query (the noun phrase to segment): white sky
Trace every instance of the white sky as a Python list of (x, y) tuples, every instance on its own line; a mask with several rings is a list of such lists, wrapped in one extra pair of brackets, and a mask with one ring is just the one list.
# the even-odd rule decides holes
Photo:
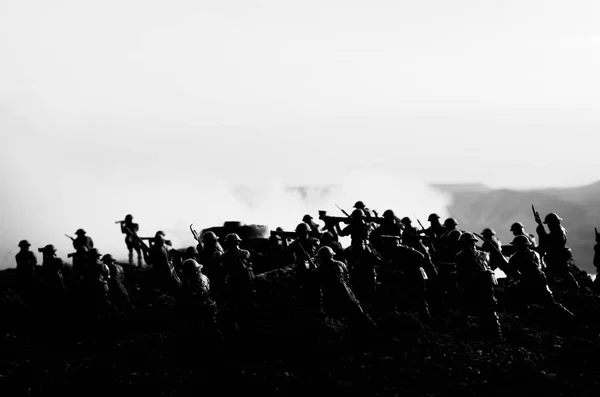
[[(91, 223), (90, 211), (98, 217), (115, 213), (113, 222), (129, 212), (150, 214), (159, 191), (163, 207), (178, 205), (168, 188), (200, 208), (207, 205), (199, 195), (206, 186), (214, 183), (215, 211), (225, 212), (221, 193), (234, 183), (263, 184), (331, 183), (377, 167), (416, 188), (421, 182), (481, 182), (493, 187), (573, 186), (599, 180), (598, 132), (600, 125), (600, 3), (593, 1), (336, 1), (101, 1), (53, 1), (3, 0), (0, 4), (0, 148), (3, 184), (3, 239), (12, 247), (15, 228), (33, 240), (40, 222), (73, 230), (53, 230), (58, 237)], [(347, 208), (359, 198), (348, 197)]]

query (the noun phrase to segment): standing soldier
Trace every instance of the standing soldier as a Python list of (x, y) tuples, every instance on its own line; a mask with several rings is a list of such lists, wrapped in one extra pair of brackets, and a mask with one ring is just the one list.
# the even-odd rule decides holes
[(247, 326), (250, 319), (250, 312), (254, 305), (254, 291), (253, 287), (254, 277), (251, 254), (248, 250), (240, 249), (241, 238), (235, 232), (227, 235), (225, 241), (226, 249), (221, 258), (221, 262), (225, 273), (226, 287), (228, 300), (231, 306), (236, 327), (240, 322)]
[(546, 232), (538, 213), (534, 212), (535, 219), (538, 224), (536, 229), (540, 242), (539, 252), (545, 254), (544, 257), (546, 265), (546, 274), (551, 285), (554, 284), (557, 277), (565, 280), (570, 288), (578, 289), (579, 285), (570, 271), (570, 267), (573, 261), (572, 253), (570, 248), (566, 247), (567, 241), (567, 231), (560, 223), (562, 219), (556, 213), (549, 213), (544, 220), (544, 224), (548, 224), (549, 233)]
[(391, 236), (395, 237), (399, 240), (401, 238), (403, 226), (399, 219), (395, 215), (391, 208), (383, 212), (383, 220), (379, 227), (374, 229), (370, 236), (370, 242), (380, 255), (385, 258), (389, 250), (388, 248), (392, 248), (396, 245), (391, 241), (395, 239), (387, 236)]
[(211, 294), (212, 298), (219, 302), (223, 300), (225, 292), (225, 276), (221, 260), (224, 251), (218, 240), (219, 240), (218, 236), (212, 231), (207, 231), (202, 237), (202, 241), (203, 245), (202, 254), (200, 258), (200, 262), (202, 265), (202, 273), (207, 276), (211, 284)]
[(470, 233), (463, 233), (459, 240), (463, 250), (457, 254), (456, 260), (459, 282), (463, 296), (463, 306), (462, 319), (465, 324), (469, 313), (473, 312), (479, 315), (484, 330), (489, 332), (494, 337), (501, 338), (501, 328), (495, 308), (496, 304), (496, 300), (494, 294), (494, 287), (496, 283), (494, 274), (490, 267), (490, 258), (488, 253), (477, 249), (476, 246), (477, 239)]
[(310, 236), (311, 230), (309, 225), (305, 223), (299, 223), (295, 230), (297, 238), (289, 245), (289, 251), (296, 267), (300, 290), (301, 301), (306, 314), (314, 313), (320, 310), (318, 283), (318, 279), (315, 273), (316, 266), (312, 259), (315, 255), (319, 246), (319, 240)]
[(37, 259), (35, 255), (29, 248), (31, 245), (26, 239), (19, 242), (18, 246), (21, 250), (15, 255), (16, 263), (16, 267), (17, 283), (19, 292), (23, 297), (26, 302), (30, 302), (31, 296), (34, 290), (35, 280), (35, 275), (37, 263)]
[(110, 271), (108, 266), (100, 260), (102, 256), (97, 249), (93, 248), (88, 251), (88, 280), (90, 304), (93, 309), (92, 312), (97, 319), (105, 319), (109, 314), (109, 287), (108, 283), (110, 278)]
[(373, 321), (363, 310), (358, 300), (355, 296), (348, 284), (348, 272), (345, 264), (334, 259), (334, 251), (329, 247), (325, 246), (318, 249), (317, 256), (319, 261), (319, 265), (317, 269), (317, 274), (320, 284), (320, 300), (324, 313), (330, 317), (339, 318), (347, 318), (355, 323), (367, 323), (374, 327), (375, 325)]
[(139, 238), (136, 238), (137, 234), (139, 231), (139, 223), (133, 223), (133, 217), (131, 214), (127, 214), (124, 221), (119, 221), (121, 228), (121, 232), (126, 235), (125, 241), (128, 251), (129, 261), (129, 265), (133, 267), (133, 251), (135, 250), (137, 254), (137, 259), (138, 267), (142, 267), (143, 265), (141, 247)]
[(496, 238), (496, 234), (494, 230), (489, 228), (487, 228), (482, 231), (483, 243), (480, 250), (490, 253), (490, 263), (492, 270), (499, 268), (502, 270), (506, 268), (508, 261), (502, 253), (502, 245), (500, 240)]
[(148, 254), (145, 254), (145, 261), (151, 265), (154, 276), (154, 284), (157, 289), (164, 293), (172, 294), (176, 294), (181, 285), (181, 282), (175, 271), (172, 260), (170, 248), (166, 243), (166, 239), (164, 233), (159, 231), (155, 234), (154, 243), (150, 248)]
[(363, 211), (365, 217), (369, 219), (377, 216), (376, 212), (366, 207), (364, 203), (361, 201), (357, 201), (354, 205), (353, 209), (354, 208)]
[(95, 247), (94, 246), (93, 241), (89, 236), (86, 236), (86, 231), (82, 229), (78, 229), (75, 233), (77, 237), (73, 240), (73, 246), (76, 250), (81, 246), (86, 246), (88, 250), (90, 250)]
[(350, 277), (353, 288), (358, 298), (363, 304), (367, 302), (372, 298), (375, 291), (376, 283), (376, 264), (381, 261), (375, 256), (372, 250), (370, 242), (370, 235), (372, 231), (372, 226), (368, 221), (363, 210), (357, 209), (352, 212), (350, 222), (348, 226), (341, 230), (338, 223), (334, 224), (339, 236), (351, 236), (351, 246), (346, 250), (349, 263)]
[(521, 294), (519, 301), (541, 303), (559, 313), (565, 314), (569, 317), (574, 317), (574, 315), (560, 304), (556, 302), (549, 287), (541, 266), (541, 259), (538, 253), (531, 249), (531, 240), (525, 235), (520, 235), (515, 237), (511, 244), (515, 246), (516, 251), (509, 261), (509, 275), (518, 278), (519, 282), (517, 287)]
[(302, 218), (302, 221), (310, 226), (311, 231), (310, 233), (311, 237), (315, 238), (320, 239), (322, 233), (319, 226), (313, 219), (314, 219), (311, 215), (307, 214)]
[(210, 289), (210, 282), (206, 275), (201, 272), (203, 266), (193, 259), (189, 258), (184, 261), (182, 265), (182, 287), (181, 300), (183, 304), (186, 319), (191, 323), (192, 327), (201, 326), (214, 330), (217, 330), (216, 313), (217, 306), (214, 301), (210, 298), (211, 294)]
[(442, 234), (446, 231), (443, 225), (439, 222), (440, 216), (435, 213), (429, 214), (428, 220), (430, 223), (430, 227), (424, 230), (426, 236), (431, 240), (435, 240), (442, 236)]
[(123, 267), (116, 262), (111, 254), (105, 254), (102, 258), (102, 262), (109, 268), (109, 279), (108, 283), (109, 289), (109, 299), (119, 313), (129, 313), (133, 311), (134, 307), (130, 300), (128, 292), (125, 286), (125, 276)]
[(395, 240), (396, 243), (390, 255), (390, 268), (393, 272), (390, 281), (394, 284), (389, 287), (393, 304), (405, 304), (407, 310), (417, 312), (421, 317), (423, 321), (431, 322), (431, 317), (428, 305), (425, 299), (426, 282), (428, 278), (425, 271), (426, 263), (426, 257), (419, 251), (411, 247), (400, 244)]
[(37, 250), (42, 253), (43, 257), (42, 267), (43, 281), (43, 294), (46, 299), (44, 300), (51, 309), (62, 308), (64, 302), (66, 291), (63, 274), (64, 262), (62, 259), (56, 256), (57, 251), (54, 245), (50, 244)]
[(515, 237), (520, 235), (524, 235), (525, 236), (530, 240), (532, 248), (536, 248), (537, 245), (535, 237), (533, 234), (526, 233), (525, 228), (523, 224), (519, 222), (516, 222), (511, 225), (510, 231), (512, 232)]

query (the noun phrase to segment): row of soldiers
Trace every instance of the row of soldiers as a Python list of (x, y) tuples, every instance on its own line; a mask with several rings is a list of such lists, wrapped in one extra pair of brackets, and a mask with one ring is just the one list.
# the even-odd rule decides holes
[[(439, 305), (447, 289), (445, 276), (456, 271), (462, 306), (463, 320), (472, 312), (479, 314), (485, 329), (493, 336), (501, 337), (501, 329), (495, 309), (494, 287), (497, 283), (493, 270), (500, 267), (509, 277), (519, 278), (519, 291), (525, 298), (537, 300), (566, 315), (573, 315), (554, 300), (546, 278), (562, 277), (578, 286), (569, 271), (570, 251), (566, 246), (566, 232), (557, 214), (548, 214), (544, 222), (550, 228), (547, 234), (537, 212), (539, 247), (532, 235), (526, 233), (522, 224), (514, 223), (511, 230), (516, 236), (510, 246), (502, 246), (491, 229), (485, 229), (480, 237), (484, 245), (477, 247), (477, 235), (458, 229), (456, 220), (449, 218), (442, 225), (436, 213), (429, 216), (430, 228), (418, 230), (407, 217), (399, 220), (391, 210), (385, 211), (381, 219), (361, 202), (356, 202), (354, 212), (342, 221), (348, 225), (341, 229), (339, 219), (324, 218), (326, 230), (321, 230), (309, 214), (295, 229), (295, 239), (290, 243), (283, 233), (272, 233), (270, 254), (277, 254), (282, 266), (293, 263), (297, 272), (301, 306), (309, 315), (321, 311), (373, 324), (363, 307), (370, 307), (377, 296), (383, 296), (389, 304), (405, 306), (420, 313), (425, 320), (432, 321), (428, 304)], [(254, 304), (253, 279), (253, 253), (240, 247), (241, 239), (235, 232), (225, 237), (225, 250), (213, 232), (205, 232), (197, 247), (189, 247), (181, 261), (174, 261), (174, 253), (163, 232), (157, 232), (150, 247), (146, 246), (137, 235), (138, 228), (129, 214), (121, 225), (132, 260), (132, 251), (138, 251), (152, 268), (155, 289), (178, 297), (197, 313), (205, 325), (215, 325), (214, 316), (218, 304), (229, 306), (238, 322), (246, 322)], [(127, 291), (122, 282), (116, 283), (123, 271), (108, 254), (101, 259), (90, 238), (80, 228), (73, 242), (77, 254), (74, 258), (73, 272), (82, 292), (101, 314), (109, 304), (124, 301)], [(49, 294), (61, 290), (61, 276), (65, 268), (63, 261), (56, 257), (56, 250), (50, 245), (40, 249), (44, 254), (44, 284)], [(27, 242), (21, 242), (22, 250), (17, 256), (17, 269), (35, 268), (35, 256), (29, 251)], [(345, 250), (339, 242), (339, 236), (350, 236), (351, 244)], [(21, 280), (32, 279), (18, 270)], [(21, 281), (22, 289), (27, 290), (27, 281)]]

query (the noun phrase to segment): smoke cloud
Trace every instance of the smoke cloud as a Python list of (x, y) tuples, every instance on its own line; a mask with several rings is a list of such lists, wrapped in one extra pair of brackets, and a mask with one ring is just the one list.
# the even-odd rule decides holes
[(111, 174), (110, 178), (92, 178), (75, 167), (55, 174), (51, 167), (29, 176), (26, 181), (12, 181), (2, 202), (3, 218), (9, 220), (2, 225), (0, 245), (1, 260), (0, 267), (15, 267), (14, 256), (18, 251), (18, 240), (29, 239), (33, 252), (47, 244), (54, 244), (63, 260), (74, 249), (64, 233), (72, 235), (79, 228), (85, 229), (101, 253), (110, 253), (120, 260), (126, 260), (127, 252), (119, 225), (114, 223), (131, 213), (140, 225), (140, 237), (153, 236), (157, 230), (163, 230), (177, 249), (196, 244), (189, 230), (191, 223), (197, 231), (207, 227), (222, 225), (226, 221), (240, 221), (244, 223), (267, 225), (271, 230), (281, 226), (286, 230), (293, 230), (305, 214), (311, 214), (318, 223), (318, 210), (324, 210), (334, 216), (343, 216), (336, 204), (350, 213), (355, 202), (361, 200), (370, 208), (380, 213), (390, 208), (399, 216), (418, 217), (424, 224), (429, 213), (436, 212), (443, 217), (447, 215), (448, 197), (437, 192), (419, 180), (381, 168), (370, 168), (348, 173), (344, 176), (320, 174), (317, 185), (306, 185), (306, 179), (298, 180), (281, 175), (242, 181), (226, 179), (218, 176), (195, 178), (191, 175), (167, 176), (156, 173), (153, 180), (131, 180), (125, 175)]

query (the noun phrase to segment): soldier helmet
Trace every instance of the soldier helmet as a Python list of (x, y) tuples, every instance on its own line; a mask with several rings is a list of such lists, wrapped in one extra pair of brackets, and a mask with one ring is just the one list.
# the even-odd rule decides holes
[(562, 219), (555, 213), (549, 213), (545, 218), (543, 223), (545, 224), (552, 223), (557, 223), (561, 221)]
[(335, 238), (334, 234), (330, 231), (327, 230), (323, 232), (321, 236), (321, 240), (328, 241), (333, 241)]
[(18, 247), (28, 247), (32, 245), (26, 240), (22, 240), (18, 243)]
[(197, 247), (191, 246), (186, 249), (186, 254), (191, 255), (197, 255), (198, 253), (198, 252), (196, 248)]
[(462, 242), (471, 241), (476, 242), (477, 240), (477, 238), (471, 233), (464, 233), (460, 235), (459, 241)]
[(444, 225), (446, 227), (458, 226), (458, 222), (453, 218), (449, 218), (445, 220)]
[(202, 237), (202, 241), (208, 241), (215, 242), (219, 240), (218, 236), (212, 231), (207, 231)]
[(320, 258), (333, 258), (335, 254), (332, 248), (331, 248), (327, 246), (324, 246), (318, 249), (317, 256)]
[(354, 204), (353, 208), (362, 209), (366, 208), (365, 207), (364, 203), (362, 201), (358, 201)]
[(83, 253), (87, 253), (88, 251), (88, 247), (85, 245), (81, 245), (77, 248), (77, 252)]
[(104, 254), (106, 255), (102, 256), (101, 261), (107, 264), (110, 263), (116, 262), (114, 258), (113, 258), (111, 254)]
[(395, 218), (395, 214), (394, 214), (393, 210), (389, 209), (387, 210), (385, 210), (383, 214), (383, 217), (387, 219), (393, 219)]
[(242, 240), (237, 233), (231, 233), (226, 236), (225, 241), (227, 243), (238, 243), (242, 241)]
[(496, 234), (494, 230), (489, 228), (485, 228), (482, 232), (481, 234), (484, 236), (488, 235), (491, 236), (495, 235)]
[(58, 252), (53, 244), (49, 244), (42, 248), (38, 248), (38, 252), (42, 252), (46, 254), (54, 253)]
[(158, 235), (162, 235), (160, 236), (166, 237), (166, 235), (164, 231), (160, 230), (156, 232), (155, 237), (157, 237)]
[(74, 233), (79, 236), (80, 235), (85, 235), (86, 233), (87, 232), (83, 229), (79, 229)]
[(411, 220), (409, 217), (404, 217), (403, 219), (402, 217), (401, 223), (405, 224), (406, 225), (411, 224), (412, 221)]
[(352, 212), (351, 217), (351, 218), (356, 219), (362, 219), (367, 217), (362, 209), (356, 209)]
[(128, 222), (132, 221), (133, 220), (133, 216), (131, 214), (127, 214), (125, 217), (125, 221)]
[(531, 244), (531, 242), (527, 236), (523, 235), (518, 235), (520, 236), (516, 236), (511, 243), (511, 245), (514, 245), (519, 247), (526, 246), (530, 246)]
[(428, 220), (429, 221), (434, 221), (441, 218), (440, 217), (440, 216), (435, 213), (433, 213), (429, 215)]
[(185, 260), (182, 264), (182, 272), (189, 273), (200, 270), (203, 266), (200, 264), (194, 259), (189, 258)]
[(89, 257), (96, 257), (98, 258), (102, 256), (98, 251), (96, 248), (91, 248), (93, 249), (89, 249), (88, 254)]
[(314, 219), (311, 215), (307, 214), (302, 218), (302, 221), (306, 223), (310, 223), (311, 220)]
[(166, 237), (164, 233), (160, 231), (156, 233), (154, 239), (155, 242), (164, 242), (166, 241)]
[(520, 222), (516, 222), (512, 224), (510, 229), (511, 233), (512, 231), (516, 231), (524, 229), (524, 225)]
[(311, 229), (309, 225), (307, 223), (303, 222), (298, 224), (295, 230), (296, 233), (310, 233)]

